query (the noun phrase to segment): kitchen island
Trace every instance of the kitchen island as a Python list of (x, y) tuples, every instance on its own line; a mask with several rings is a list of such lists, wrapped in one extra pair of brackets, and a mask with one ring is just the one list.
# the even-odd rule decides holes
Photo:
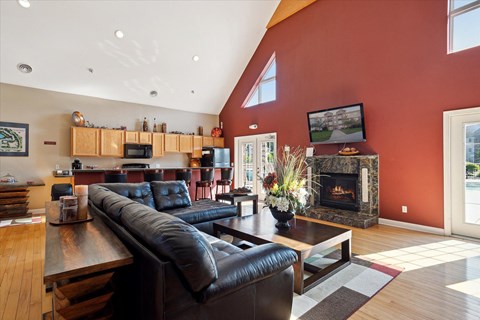
[[(190, 198), (195, 199), (195, 189), (196, 181), (200, 181), (200, 169), (205, 167), (164, 167), (160, 168), (113, 168), (77, 169), (73, 169), (74, 183), (77, 185), (87, 185), (97, 183), (105, 183), (105, 173), (127, 173), (127, 182), (132, 183), (145, 182), (145, 172), (153, 172), (157, 170), (164, 170), (164, 181), (175, 180), (175, 174), (176, 170), (185, 169), (192, 169), (192, 175), (191, 184), (189, 188)], [(215, 180), (221, 179), (221, 168), (219, 167), (215, 169)]]

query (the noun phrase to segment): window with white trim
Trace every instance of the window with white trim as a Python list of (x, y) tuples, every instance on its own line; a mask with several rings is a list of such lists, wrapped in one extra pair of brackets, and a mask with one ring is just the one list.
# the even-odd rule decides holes
[(450, 0), (449, 5), (449, 52), (451, 53), (478, 46), (480, 46), (480, 0)]
[(273, 54), (263, 71), (260, 75), (247, 98), (244, 103), (244, 107), (250, 107), (264, 103), (276, 100), (276, 63), (275, 54)]

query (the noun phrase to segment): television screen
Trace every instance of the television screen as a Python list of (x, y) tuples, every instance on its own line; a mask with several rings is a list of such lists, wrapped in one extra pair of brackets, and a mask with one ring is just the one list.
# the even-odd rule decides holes
[(366, 136), (364, 122), (363, 103), (357, 103), (357, 104), (310, 112), (307, 113), (309, 130), (310, 142), (316, 144), (343, 143), (363, 142), (366, 141)]

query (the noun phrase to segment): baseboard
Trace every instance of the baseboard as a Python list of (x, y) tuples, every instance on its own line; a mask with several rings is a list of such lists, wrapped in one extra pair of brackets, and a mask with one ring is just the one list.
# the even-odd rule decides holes
[(45, 214), (45, 208), (41, 208), (39, 209), (32, 209), (28, 210), (28, 213), (33, 214)]
[(406, 229), (422, 232), (430, 233), (440, 235), (445, 235), (445, 230), (441, 228), (438, 228), (432, 227), (416, 224), (404, 222), (393, 220), (381, 218), (379, 218), (378, 221), (379, 224), (391, 226)]

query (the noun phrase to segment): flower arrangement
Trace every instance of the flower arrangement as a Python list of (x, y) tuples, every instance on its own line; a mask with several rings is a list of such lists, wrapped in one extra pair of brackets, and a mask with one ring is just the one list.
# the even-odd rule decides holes
[(308, 193), (305, 186), (307, 181), (305, 177), (306, 172), (305, 151), (299, 147), (290, 152), (283, 150), (279, 157), (273, 165), (273, 171), (267, 174), (263, 179), (263, 186), (267, 194), (265, 198), (265, 205), (272, 207), (284, 212), (289, 211), (294, 213), (305, 210), (308, 197)]

